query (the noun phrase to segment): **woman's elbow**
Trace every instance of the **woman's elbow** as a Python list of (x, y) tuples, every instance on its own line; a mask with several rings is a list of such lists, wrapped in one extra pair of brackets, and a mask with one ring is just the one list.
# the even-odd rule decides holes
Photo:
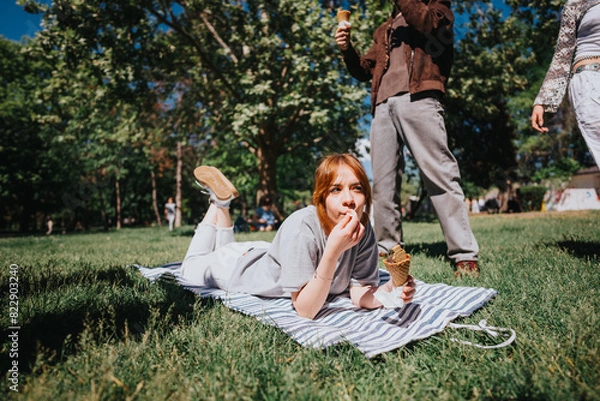
[(361, 303), (360, 297), (359, 299), (352, 298), (352, 302), (354, 306), (360, 308), (364, 308), (364, 307)]
[(350, 297), (354, 306), (365, 309), (374, 309), (378, 307), (373, 301), (373, 295), (377, 288), (371, 287), (351, 287), (350, 293)]
[(353, 305), (359, 308), (366, 309), (373, 309), (373, 307), (369, 302), (368, 303), (366, 298), (367, 298), (364, 294), (361, 296), (357, 297), (353, 297), (351, 298)]
[(292, 304), (295, 310), (299, 317), (305, 318), (307, 319), (314, 320), (315, 316), (317, 315), (318, 311), (314, 311), (310, 308), (304, 308), (300, 305), (299, 305), (294, 302)]

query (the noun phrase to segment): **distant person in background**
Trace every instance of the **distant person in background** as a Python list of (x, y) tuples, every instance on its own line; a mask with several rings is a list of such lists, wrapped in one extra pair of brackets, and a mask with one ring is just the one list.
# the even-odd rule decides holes
[(45, 234), (48, 235), (52, 234), (53, 228), (54, 223), (51, 216), (49, 215), (46, 220), (47, 230)]
[(272, 231), (276, 229), (279, 222), (278, 222), (273, 211), (273, 205), (270, 197), (265, 196), (261, 198), (259, 206), (255, 211), (256, 217), (255, 223), (259, 231)]
[(548, 128), (544, 126), (544, 112), (555, 113), (560, 105), (568, 85), (570, 103), (575, 113), (579, 128), (596, 163), (600, 168), (600, 0), (568, 0), (564, 6), (562, 11), (560, 28), (554, 56), (540, 90), (535, 100), (531, 120), (532, 127), (541, 132), (548, 132)]
[(480, 212), (484, 211), (485, 207), (485, 199), (483, 197), (479, 197), (478, 202), (479, 206), (479, 210)]
[(500, 207), (499, 210), (500, 213), (506, 213), (521, 212), (521, 206), (519, 196), (519, 191), (520, 185), (511, 183), (513, 182), (509, 179), (506, 179), (502, 190), (499, 194)]
[(471, 213), (475, 214), (480, 213), (480, 209), (478, 199), (474, 197), (472, 198), (471, 199)]
[(167, 220), (169, 224), (169, 230), (172, 231), (175, 218), (176, 205), (173, 201), (173, 197), (169, 197), (167, 202), (164, 206), (164, 211), (165, 217)]

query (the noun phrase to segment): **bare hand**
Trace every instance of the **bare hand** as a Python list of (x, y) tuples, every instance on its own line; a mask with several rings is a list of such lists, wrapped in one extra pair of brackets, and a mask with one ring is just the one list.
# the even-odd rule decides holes
[(416, 284), (412, 275), (409, 275), (406, 284), (404, 285), (402, 293), (401, 298), (405, 304), (412, 302), (414, 295), (416, 291)]
[(350, 42), (350, 37), (351, 25), (341, 24), (336, 31), (335, 35), (335, 39), (337, 44), (340, 48), (343, 51), (347, 50), (349, 46)]
[(532, 127), (536, 130), (540, 132), (548, 132), (548, 128), (544, 126), (544, 109), (542, 105), (535, 105), (531, 116), (531, 121)]
[(327, 245), (332, 247), (336, 254), (340, 254), (358, 244), (365, 232), (365, 227), (360, 221), (355, 211), (351, 209), (345, 217), (336, 224), (329, 235), (327, 242)]

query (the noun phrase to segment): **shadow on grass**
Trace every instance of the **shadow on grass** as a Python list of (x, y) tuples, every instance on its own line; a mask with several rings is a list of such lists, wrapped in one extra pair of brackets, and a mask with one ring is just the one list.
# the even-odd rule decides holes
[(447, 246), (445, 242), (441, 241), (440, 242), (428, 243), (418, 243), (410, 245), (406, 245), (405, 249), (410, 255), (419, 253), (432, 258), (437, 258), (440, 256), (445, 256), (447, 252)]
[(594, 241), (587, 241), (567, 240), (556, 242), (557, 246), (561, 249), (576, 257), (584, 259), (600, 259), (600, 242)]
[[(46, 282), (43, 287), (37, 287), (37, 293), (53, 289), (60, 293), (69, 294), (73, 299), (56, 312), (38, 313), (34, 317), (17, 328), (3, 327), (0, 335), (8, 351), (18, 351), (18, 358), (10, 357), (9, 352), (3, 352), (0, 356), (0, 369), (6, 373), (14, 361), (18, 360), (19, 371), (23, 374), (29, 373), (39, 354), (44, 353), (44, 364), (51, 363), (58, 358), (77, 353), (77, 344), (81, 334), (90, 326), (93, 337), (98, 335), (94, 328), (103, 325), (99, 335), (117, 341), (128, 335), (138, 338), (146, 331), (151, 323), (153, 311), (157, 311), (161, 319), (175, 324), (184, 320), (193, 320), (194, 303), (200, 302), (202, 306), (209, 306), (214, 304), (213, 300), (200, 299), (174, 282), (158, 280), (157, 284), (163, 294), (157, 302), (149, 302), (139, 290), (139, 282), (135, 279), (123, 268), (114, 267), (108, 270), (89, 275), (98, 288), (114, 289), (115, 285), (122, 289), (122, 293), (112, 296), (91, 291), (78, 297), (77, 292), (69, 291), (67, 282), (77, 289), (82, 285), (81, 275), (69, 275), (74, 281), (66, 281), (64, 276), (57, 282)], [(6, 342), (10, 334), (19, 335), (15, 345)], [(98, 286), (98, 282), (106, 283)], [(105, 341), (102, 337), (97, 341)]]
[(100, 282), (106, 282), (115, 285), (130, 285), (132, 281), (128, 276), (126, 269), (119, 267), (113, 267), (108, 269), (96, 270), (89, 274), (83, 274), (79, 271), (75, 272), (63, 272), (45, 271), (29, 272), (25, 275), (19, 276), (19, 292), (22, 297), (28, 297), (36, 293), (53, 291), (63, 289), (70, 286), (92, 284)]
[(403, 221), (417, 223), (430, 223), (438, 221), (438, 216), (434, 213), (429, 213), (421, 211), (417, 211), (416, 215), (411, 217), (405, 216), (403, 217)]
[(185, 229), (178, 229), (176, 233), (172, 234), (175, 236), (188, 237), (193, 237), (195, 233), (195, 225), (193, 228)]

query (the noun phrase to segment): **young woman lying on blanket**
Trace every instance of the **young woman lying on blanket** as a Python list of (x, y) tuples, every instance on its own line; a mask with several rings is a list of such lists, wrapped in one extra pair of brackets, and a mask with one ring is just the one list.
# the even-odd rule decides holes
[[(313, 204), (291, 214), (281, 225), (272, 243), (262, 241), (236, 242), (228, 205), (239, 194), (234, 186), (217, 168), (202, 165), (194, 170), (196, 181), (210, 194), (210, 206), (203, 220), (198, 226), (182, 265), (181, 278), (196, 285), (268, 297), (291, 297), (294, 308), (300, 316), (312, 319), (317, 315), (329, 297), (349, 292), (353, 304), (362, 308), (373, 309), (383, 306), (373, 295), (379, 288), (378, 249), (369, 219), (371, 190), (366, 174), (361, 164), (354, 156), (347, 154), (336, 154), (324, 158), (316, 171)], [(400, 297), (406, 303), (411, 302), (417, 287), (411, 275)], [(382, 286), (382, 291), (390, 292), (393, 288), (391, 280)]]

